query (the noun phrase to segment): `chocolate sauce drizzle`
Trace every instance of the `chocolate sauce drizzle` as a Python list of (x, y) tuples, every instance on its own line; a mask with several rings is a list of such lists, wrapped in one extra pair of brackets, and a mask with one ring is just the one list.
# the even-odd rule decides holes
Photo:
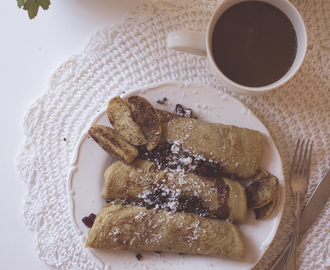
[[(166, 169), (164, 168), (174, 169), (174, 170), (179, 168), (187, 172), (192, 172), (198, 175), (208, 177), (219, 177), (224, 176), (221, 166), (218, 163), (207, 161), (204, 158), (195, 156), (188, 151), (181, 149), (177, 149), (178, 145), (172, 142), (165, 142), (164, 144), (160, 144), (155, 148), (149, 152), (144, 146), (138, 147), (139, 153), (138, 158), (154, 162), (157, 164), (159, 169)], [(173, 151), (173, 148), (176, 148), (176, 151)]]

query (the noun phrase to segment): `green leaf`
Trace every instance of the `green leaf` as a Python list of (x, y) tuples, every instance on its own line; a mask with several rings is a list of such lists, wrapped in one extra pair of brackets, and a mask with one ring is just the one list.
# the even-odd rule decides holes
[(23, 9), (28, 11), (29, 18), (32, 19), (36, 17), (38, 12), (39, 6), (36, 1), (37, 0), (27, 0), (24, 5)]
[(44, 10), (48, 10), (50, 3), (51, 5), (50, 0), (37, 0), (37, 4), (43, 8)]
[(17, 4), (20, 9), (24, 4), (25, 0), (17, 0)]
[(19, 8), (23, 7), (23, 9), (28, 11), (29, 18), (32, 19), (36, 17), (38, 13), (39, 7), (41, 6), (44, 10), (48, 10), (49, 7), (51, 3), (50, 0), (16, 0)]

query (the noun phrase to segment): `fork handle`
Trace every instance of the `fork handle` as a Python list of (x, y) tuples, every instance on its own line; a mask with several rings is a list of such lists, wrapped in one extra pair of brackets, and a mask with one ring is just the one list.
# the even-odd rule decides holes
[(287, 270), (296, 270), (297, 268), (296, 260), (297, 256), (297, 249), (299, 234), (299, 227), (301, 211), (302, 201), (302, 197), (300, 192), (297, 192), (294, 197), (295, 199), (295, 219), (294, 228), (292, 236), (292, 238), (288, 254), (285, 264), (284, 269)]

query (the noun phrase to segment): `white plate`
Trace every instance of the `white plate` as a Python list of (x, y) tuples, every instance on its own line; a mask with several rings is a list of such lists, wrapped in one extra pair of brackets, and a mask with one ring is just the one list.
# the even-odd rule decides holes
[[(281, 219), (285, 199), (284, 188), (284, 180), (280, 155), (269, 133), (262, 123), (254, 116), (250, 110), (237, 100), (230, 96), (208, 86), (194, 83), (182, 82), (166, 82), (146, 86), (127, 92), (123, 98), (136, 94), (147, 98), (156, 108), (174, 112), (175, 107), (178, 103), (193, 110), (199, 119), (258, 130), (263, 134), (263, 145), (264, 151), (260, 165), (279, 178), (280, 186), (277, 206), (271, 215), (265, 220), (257, 221), (253, 211), (249, 209), (246, 221), (241, 224), (237, 224), (240, 228), (244, 238), (246, 249), (246, 255), (244, 260), (240, 262), (206, 256), (170, 253), (141, 252), (143, 257), (139, 262), (135, 257), (138, 252), (124, 251), (117, 252), (105, 250), (85, 249), (101, 268), (106, 269), (180, 269), (251, 269), (261, 258), (271, 243), (275, 235)], [(103, 174), (107, 167), (115, 160), (93, 141), (88, 135), (87, 129), (78, 142), (69, 175), (67, 188), (71, 216), (76, 232), (81, 238), (82, 245), (85, 245), (89, 229), (80, 220), (91, 213), (96, 213), (106, 202), (100, 195), (104, 184)], [(110, 126), (106, 113), (104, 108), (95, 118), (91, 125), (98, 124)], [(164, 98), (168, 100), (162, 105), (158, 104), (157, 100)]]

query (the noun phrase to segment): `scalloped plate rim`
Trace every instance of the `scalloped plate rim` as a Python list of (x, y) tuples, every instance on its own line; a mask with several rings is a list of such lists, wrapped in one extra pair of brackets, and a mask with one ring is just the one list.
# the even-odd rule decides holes
[[(141, 86), (130, 90), (121, 96), (122, 98), (126, 98), (131, 95), (139, 93), (144, 94), (153, 89), (166, 86), (185, 89), (184, 88), (194, 87), (204, 89), (211, 92), (222, 100), (229, 100), (245, 110), (250, 119), (256, 122), (263, 127), (269, 137), (266, 139), (278, 156), (279, 167), (279, 175), (275, 175), (280, 179), (280, 188), (279, 201), (276, 206), (277, 212), (273, 219), (273, 226), (270, 234), (263, 242), (259, 249), (258, 255), (252, 262), (245, 266), (246, 270), (251, 269), (256, 265), (265, 253), (273, 241), (280, 223), (281, 218), (283, 213), (285, 198), (284, 178), (283, 173), (282, 162), (275, 144), (268, 131), (266, 128), (255, 115), (238, 100), (231, 96), (205, 84), (192, 82), (176, 81), (170, 81), (166, 82), (159, 82)], [(79, 229), (79, 225), (74, 216), (75, 203), (74, 198), (75, 192), (72, 188), (72, 184), (75, 173), (77, 170), (77, 164), (80, 151), (82, 146), (88, 136), (88, 130), (91, 125), (95, 124), (106, 111), (106, 108), (102, 108), (95, 116), (86, 130), (81, 135), (76, 144), (71, 162), (69, 166), (69, 170), (67, 178), (67, 193), (70, 216), (76, 234), (81, 238), (82, 244), (86, 241), (86, 237), (83, 236), (83, 232)], [(109, 269), (110, 266), (105, 263), (95, 254), (95, 250), (92, 251), (87, 248), (86, 250), (89, 255), (100, 268), (105, 269)], [(215, 265), (216, 268), (222, 265)], [(187, 254), (190, 256), (195, 256), (192, 254)], [(225, 259), (220, 259), (223, 261), (228, 261)], [(233, 270), (237, 268), (229, 268)]]

